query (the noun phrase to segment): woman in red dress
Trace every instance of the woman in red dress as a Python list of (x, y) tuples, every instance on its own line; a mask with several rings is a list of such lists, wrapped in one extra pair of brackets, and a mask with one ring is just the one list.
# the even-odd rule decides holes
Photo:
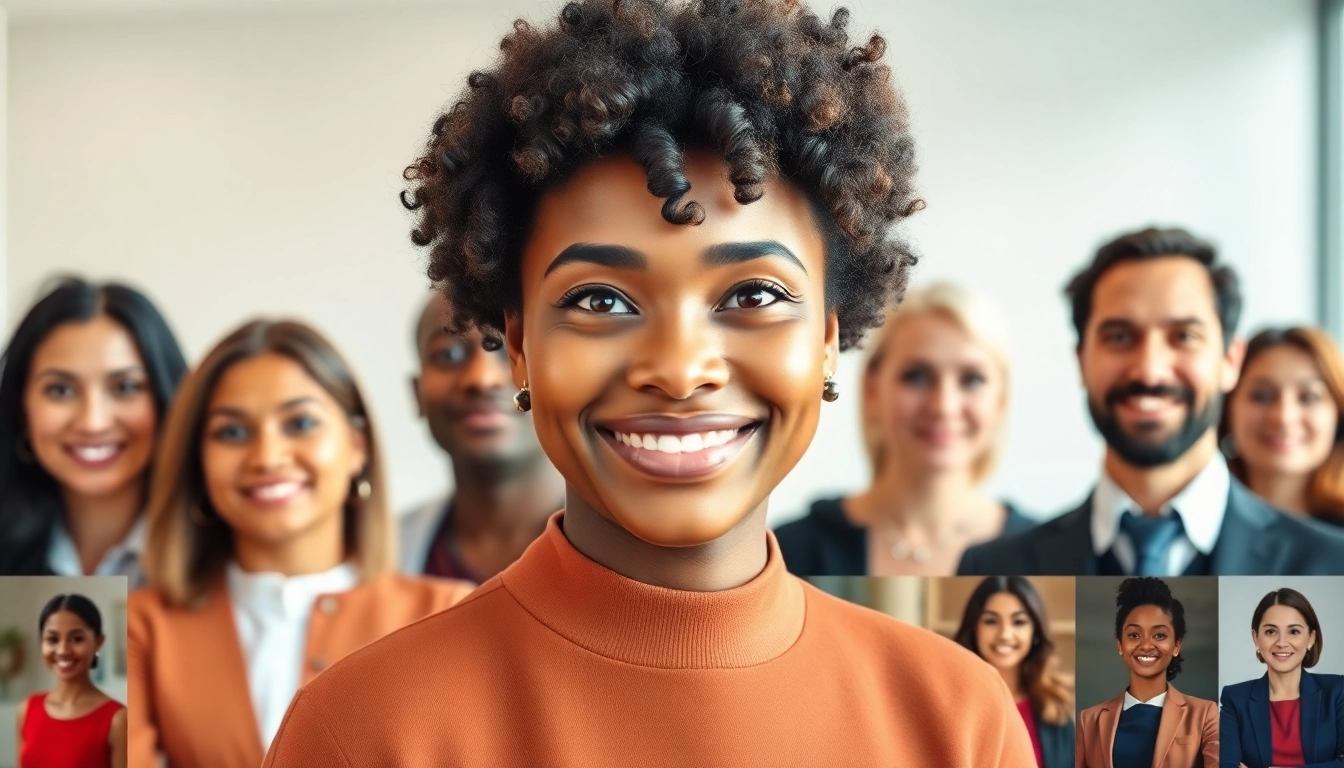
[(43, 661), (57, 678), (53, 690), (32, 695), (18, 713), (18, 768), (127, 768), (127, 723), (125, 707), (98, 689), (90, 678), (90, 671), (98, 665), (98, 652), (104, 643), (101, 616), (94, 603), (82, 595), (70, 594), (53, 597), (41, 612), (39, 623)]

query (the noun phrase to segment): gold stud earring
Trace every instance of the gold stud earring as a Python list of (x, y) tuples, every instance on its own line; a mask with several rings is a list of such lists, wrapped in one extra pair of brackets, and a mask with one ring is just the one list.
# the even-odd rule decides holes
[(526, 412), (531, 410), (531, 399), (527, 381), (525, 380), (519, 392), (515, 394), (513, 401), (517, 410), (521, 412)]
[(840, 394), (838, 384), (834, 379), (832, 373), (828, 373), (825, 378), (823, 385), (823, 390), (822, 397), (825, 402), (834, 402), (839, 399)]
[(361, 500), (367, 501), (372, 496), (372, 486), (369, 480), (365, 478), (361, 478), (356, 485), (356, 493)]

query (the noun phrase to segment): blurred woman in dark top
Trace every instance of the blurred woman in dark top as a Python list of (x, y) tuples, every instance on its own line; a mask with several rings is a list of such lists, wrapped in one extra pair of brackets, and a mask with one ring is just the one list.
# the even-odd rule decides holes
[(1030, 527), (1034, 522), (1005, 503), (986, 496), (980, 487), (994, 467), (1001, 446), (1008, 401), (1009, 367), (1003, 320), (995, 307), (982, 297), (952, 284), (940, 284), (912, 292), (866, 343), (870, 351), (863, 375), (862, 430), (874, 480), (867, 490), (853, 497), (818, 500), (805, 518), (781, 526), (776, 532), (788, 568), (798, 575), (948, 575), (954, 572), (962, 551), (970, 545)]

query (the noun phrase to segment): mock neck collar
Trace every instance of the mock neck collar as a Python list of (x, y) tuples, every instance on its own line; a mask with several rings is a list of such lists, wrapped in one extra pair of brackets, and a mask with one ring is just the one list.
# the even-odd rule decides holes
[(534, 618), (572, 643), (604, 657), (639, 666), (675, 669), (738, 668), (762, 664), (784, 653), (801, 635), (805, 610), (802, 585), (787, 573), (774, 534), (768, 533), (767, 565), (755, 578), (740, 587), (716, 592), (684, 591), (646, 584), (627, 578), (587, 558), (570, 543), (562, 531), (563, 511), (549, 518), (545, 531), (500, 577), (504, 587)]

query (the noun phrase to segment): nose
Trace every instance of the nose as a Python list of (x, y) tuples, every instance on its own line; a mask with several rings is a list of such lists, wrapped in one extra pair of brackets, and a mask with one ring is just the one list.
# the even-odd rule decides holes
[(1165, 337), (1161, 333), (1155, 332), (1146, 335), (1138, 350), (1132, 373), (1135, 379), (1146, 385), (1155, 386), (1173, 382), (1175, 356)]
[(1296, 414), (1296, 405), (1292, 398), (1281, 392), (1275, 398), (1269, 409), (1268, 417), (1271, 423), (1276, 426), (1284, 426), (1291, 422)]
[(477, 348), (472, 350), (458, 378), (458, 385), (468, 392), (475, 393), (486, 392), (505, 388), (511, 382), (511, 374), (507, 365), (507, 359), (502, 352), (491, 352), (484, 349)]
[(939, 416), (955, 416), (960, 407), (961, 394), (958, 387), (952, 377), (940, 375), (935, 382), (929, 404), (931, 412)]
[(291, 454), (290, 441), (274, 427), (266, 427), (259, 430), (251, 444), (247, 457), (247, 464), (251, 469), (264, 471), (283, 466), (288, 462)]
[(81, 398), (75, 424), (78, 430), (85, 433), (98, 433), (109, 429), (113, 423), (113, 411), (107, 397), (97, 390), (88, 392)]
[(729, 368), (722, 351), (722, 337), (711, 328), (711, 320), (704, 315), (703, 308), (689, 306), (650, 322), (644, 339), (639, 340), (637, 357), (627, 371), (627, 383), (639, 391), (657, 391), (675, 400), (684, 400), (699, 392), (715, 391), (726, 385), (729, 378)]

